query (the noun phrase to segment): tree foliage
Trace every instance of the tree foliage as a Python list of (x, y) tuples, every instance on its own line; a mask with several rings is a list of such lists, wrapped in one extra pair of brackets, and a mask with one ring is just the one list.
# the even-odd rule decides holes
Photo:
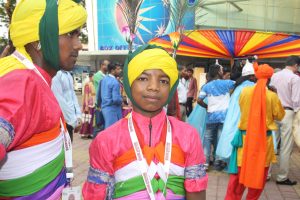
[(16, 0), (0, 0), (0, 16), (1, 22), (5, 23), (6, 27), (7, 25), (7, 28), (10, 23), (12, 15), (14, 9), (16, 4)]
[[(11, 20), (12, 14), (16, 4), (16, 0), (0, 0), (0, 25), (1, 29), (8, 29)], [(9, 39), (4, 36), (5, 35), (0, 35), (0, 52), (2, 52), (2, 49), (9, 43)]]
[[(3, 29), (8, 29), (10, 24), (13, 11), (16, 5), (16, 0), (0, 0), (0, 28)], [(9, 43), (9, 39), (2, 35), (0, 35), (0, 53), (4, 47)], [(80, 38), (82, 43), (86, 44), (88, 41), (87, 31), (86, 24), (83, 28), (83, 31)], [(81, 3), (85, 8), (85, 0), (82, 0)]]

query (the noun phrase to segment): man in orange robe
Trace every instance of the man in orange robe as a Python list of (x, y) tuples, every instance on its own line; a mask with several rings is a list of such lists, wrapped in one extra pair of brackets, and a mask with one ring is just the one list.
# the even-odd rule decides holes
[(277, 130), (277, 126), (274, 120), (280, 120), (284, 117), (285, 113), (277, 94), (271, 91), (267, 87), (268, 83), (274, 71), (273, 68), (266, 64), (258, 66), (256, 62), (254, 65), (255, 75), (258, 80), (254, 86), (244, 88), (240, 96), (239, 102), (241, 111), (241, 116), (238, 130), (232, 142), (233, 148), (233, 152), (231, 156), (229, 168), (230, 178), (225, 199), (228, 200), (240, 200), (246, 187), (248, 188), (247, 200), (255, 200), (259, 198), (264, 187), (270, 163), (276, 161), (273, 142), (271, 134), (273, 130)]

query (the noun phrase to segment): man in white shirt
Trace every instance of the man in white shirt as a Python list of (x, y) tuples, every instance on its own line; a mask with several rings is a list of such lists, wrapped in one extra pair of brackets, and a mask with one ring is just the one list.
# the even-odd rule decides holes
[(291, 181), (288, 177), (290, 156), (292, 152), (293, 148), (294, 140), (292, 133), (292, 124), (294, 119), (295, 113), (299, 107), (300, 92), (299, 77), (294, 73), (298, 71), (298, 66), (300, 63), (300, 58), (297, 56), (291, 56), (287, 58), (286, 67), (282, 70), (274, 74), (271, 79), (270, 85), (276, 88), (279, 98), (285, 110), (285, 115), (283, 119), (279, 124), (279, 128), (280, 132), (281, 142), (279, 158), (279, 163), (280, 165), (276, 183), (284, 185), (294, 185), (298, 183), (295, 181)]
[(51, 88), (59, 104), (61, 109), (62, 109), (63, 115), (67, 124), (67, 129), (70, 135), (71, 141), (73, 141), (73, 131), (78, 132), (80, 129), (82, 124), (81, 117), (81, 112), (77, 97), (75, 93), (73, 83), (73, 79), (69, 71), (60, 70), (57, 73), (53, 78)]
[(179, 66), (180, 76), (179, 83), (177, 89), (179, 102), (180, 108), (181, 119), (182, 121), (186, 121), (187, 112), (186, 108), (187, 96), (189, 85), (187, 70), (188, 69), (184, 66)]

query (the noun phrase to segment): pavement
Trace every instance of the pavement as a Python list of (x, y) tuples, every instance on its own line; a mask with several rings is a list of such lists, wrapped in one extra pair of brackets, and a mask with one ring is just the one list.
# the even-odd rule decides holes
[[(290, 173), (289, 177), (293, 180), (299, 181), (296, 186), (288, 186), (276, 185), (275, 180), (276, 174), (278, 170), (278, 166), (279, 165), (275, 164), (272, 170), (272, 177), (270, 181), (268, 181), (262, 194), (259, 200), (300, 200), (300, 151), (297, 149), (295, 147), (291, 157), (290, 168)], [(86, 179), (89, 165), (89, 156), (88, 152), (89, 146), (92, 140), (90, 139), (84, 139), (80, 138), (79, 134), (74, 134), (73, 149), (74, 170), (75, 174), (75, 178), (72, 184), (74, 186), (82, 185)], [(223, 172), (218, 172), (212, 170), (208, 172), (209, 180), (208, 187), (206, 192), (207, 200), (220, 200), (224, 199), (227, 187), (229, 176)]]

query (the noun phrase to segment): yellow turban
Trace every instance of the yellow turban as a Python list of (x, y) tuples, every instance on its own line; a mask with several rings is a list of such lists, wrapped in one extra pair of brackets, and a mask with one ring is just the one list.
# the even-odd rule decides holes
[[(46, 0), (21, 0), (17, 5), (13, 13), (12, 19), (10, 27), (10, 36), (13, 43), (17, 50), (25, 56), (31, 61), (30, 55), (26, 52), (25, 45), (32, 42), (40, 40), (39, 37), (39, 27), (40, 21), (45, 12), (46, 4)], [(76, 3), (71, 0), (59, 0), (58, 11), (58, 25), (59, 35), (67, 33), (81, 27), (85, 23), (87, 16), (85, 9), (81, 5)], [(25, 69), (25, 66), (14, 58), (13, 56), (8, 56), (0, 60), (0, 77), (16, 69)]]
[[(14, 11), (10, 27), (10, 36), (13, 43), (15, 47), (22, 47), (29, 43), (39, 40), (39, 26), (40, 20), (43, 15), (45, 11), (46, 4), (46, 0), (21, 0), (17, 5)], [(81, 5), (76, 3), (71, 0), (59, 0), (58, 11), (59, 35), (64, 34), (81, 27), (85, 23), (87, 16), (85, 9)]]
[(123, 79), (124, 88), (128, 97), (132, 102), (136, 106), (140, 107), (136, 103), (132, 97), (131, 90), (130, 88), (134, 80), (142, 74), (144, 70), (156, 69), (160, 69), (169, 77), (170, 81), (170, 90), (169, 97), (165, 105), (170, 101), (174, 94), (177, 88), (178, 82), (178, 75), (177, 64), (175, 60), (164, 50), (160, 47), (153, 45), (146, 44), (142, 46), (137, 49), (132, 53), (130, 52), (125, 62), (124, 67), (124, 81)]
[(130, 86), (131, 86), (133, 82), (137, 77), (141, 75), (143, 71), (153, 69), (159, 69), (163, 71), (170, 79), (170, 89), (174, 85), (178, 78), (178, 73), (176, 61), (164, 50), (159, 48), (155, 48), (153, 49), (149, 49), (145, 50), (136, 56), (129, 62), (128, 67), (128, 77)]

